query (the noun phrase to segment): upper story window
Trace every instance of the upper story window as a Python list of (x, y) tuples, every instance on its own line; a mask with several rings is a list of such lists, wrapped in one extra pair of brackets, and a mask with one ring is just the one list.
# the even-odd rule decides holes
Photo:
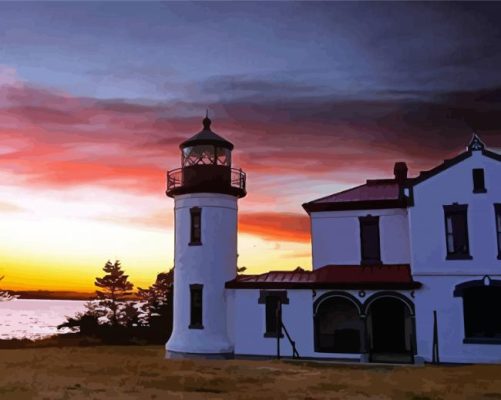
[(368, 216), (359, 218), (360, 224), (361, 253), (361, 264), (381, 264), (380, 249), (379, 216)]
[(484, 169), (474, 169), (472, 170), (473, 182), (473, 187), (474, 185), (473, 192), (476, 193), (484, 193), (487, 191), (485, 187), (485, 182)]
[(498, 259), (501, 259), (501, 204), (496, 204), (494, 205), (495, 209), (496, 227), (496, 234), (498, 250)]
[(190, 223), (190, 245), (198, 245), (202, 244), (201, 241), (201, 208), (197, 207), (194, 207), (190, 209), (191, 222)]
[(203, 285), (199, 284), (190, 284), (190, 295), (191, 299), (190, 306), (190, 322), (189, 329), (203, 329), (203, 313), (202, 315), (203, 307)]
[(469, 248), (467, 218), (467, 205), (452, 204), (454, 205), (444, 205), (445, 224), (446, 234), (447, 259), (471, 259)]

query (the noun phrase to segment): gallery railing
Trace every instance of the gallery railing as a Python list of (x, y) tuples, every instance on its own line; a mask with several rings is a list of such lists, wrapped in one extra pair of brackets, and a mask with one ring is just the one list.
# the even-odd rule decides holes
[(232, 168), (223, 166), (202, 165), (198, 166), (188, 167), (171, 170), (167, 172), (167, 190), (168, 192), (179, 188), (192, 186), (200, 183), (211, 182), (215, 184), (223, 183), (235, 189), (239, 189), (245, 191), (246, 187), (246, 174), (240, 169)]

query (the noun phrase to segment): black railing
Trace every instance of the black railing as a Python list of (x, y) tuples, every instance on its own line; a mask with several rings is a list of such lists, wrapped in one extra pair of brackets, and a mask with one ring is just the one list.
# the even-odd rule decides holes
[[(246, 187), (246, 174), (240, 169), (232, 168), (221, 166), (210, 166), (200, 166), (180, 168), (168, 171), (167, 174), (167, 191), (202, 183), (205, 181), (209, 181), (213, 183), (226, 182), (226, 184), (235, 189), (239, 189), (245, 191)], [(227, 179), (229, 176), (229, 182)]]
[(291, 345), (292, 349), (292, 359), (299, 359), (300, 357), (296, 347), (295, 341), (292, 340), (283, 322), (282, 317), (282, 305), (280, 300), (277, 303), (276, 313), (275, 311), (276, 317), (277, 349), (277, 353), (276, 355), (277, 359), (281, 359), (280, 344), (280, 339), (283, 335), (282, 334), (282, 330), (284, 331), (288, 340)]
[(300, 357), (298, 351), (297, 352), (295, 341), (292, 340), (282, 320), (281, 324), (283, 329), (291, 345), (293, 354), (292, 355), (293, 358), (295, 359), (299, 359)]

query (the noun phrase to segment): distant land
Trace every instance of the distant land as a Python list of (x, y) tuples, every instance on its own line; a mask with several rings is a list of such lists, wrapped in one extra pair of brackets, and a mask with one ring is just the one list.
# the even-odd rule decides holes
[(91, 300), (95, 298), (95, 293), (89, 293), (70, 291), (55, 291), (41, 290), (25, 291), (7, 290), (10, 294), (19, 296), (20, 299), (38, 299), (79, 300)]

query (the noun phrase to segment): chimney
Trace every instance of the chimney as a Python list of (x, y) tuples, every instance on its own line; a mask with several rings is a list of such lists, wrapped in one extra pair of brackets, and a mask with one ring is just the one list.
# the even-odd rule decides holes
[(405, 162), (396, 162), (394, 166), (394, 172), (395, 180), (399, 185), (403, 185), (405, 182), (407, 178), (408, 168)]

